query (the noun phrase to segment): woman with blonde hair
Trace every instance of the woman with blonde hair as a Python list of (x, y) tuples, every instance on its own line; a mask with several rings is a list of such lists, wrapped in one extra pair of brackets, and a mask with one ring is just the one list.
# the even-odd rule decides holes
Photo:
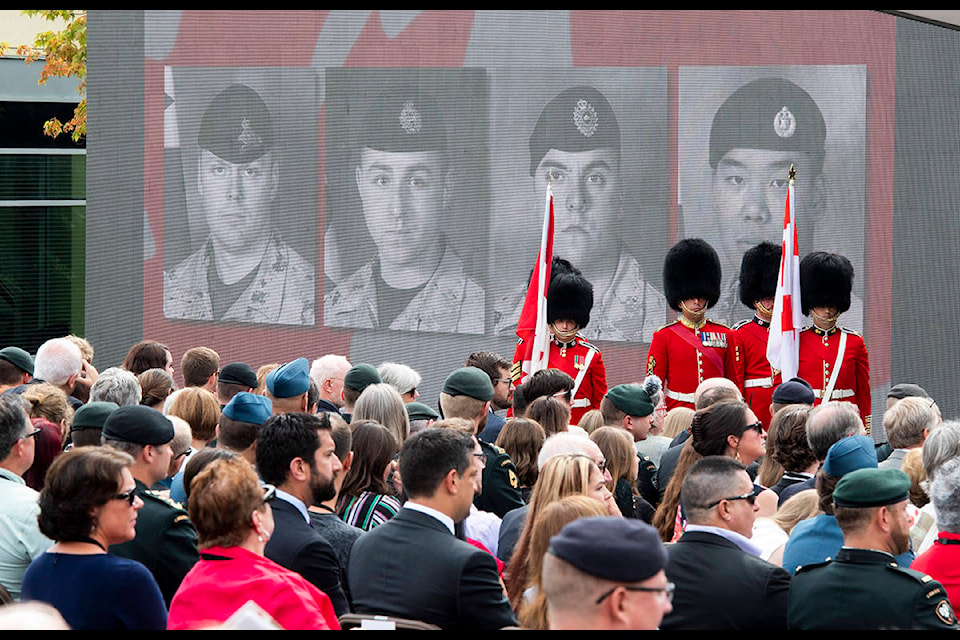
[(597, 444), (603, 454), (612, 479), (607, 484), (623, 516), (628, 518), (641, 519), (649, 524), (653, 517), (654, 507), (641, 497), (637, 489), (639, 459), (632, 439), (624, 429), (604, 425), (590, 434), (590, 439)]
[(186, 493), (183, 483), (184, 466), (192, 453), (203, 449), (215, 438), (221, 415), (220, 403), (215, 394), (199, 387), (186, 387), (178, 390), (168, 398), (164, 412), (167, 415), (179, 417), (188, 423), (191, 433), (190, 447), (182, 453), (184, 457), (180, 469), (170, 482), (170, 498), (179, 503), (186, 503)]
[(672, 439), (681, 433), (688, 430), (694, 415), (695, 411), (688, 407), (679, 407), (669, 410), (664, 418), (663, 435)]
[(42, 490), (46, 472), (56, 457), (63, 452), (66, 436), (69, 432), (73, 417), (74, 411), (70, 405), (65, 392), (55, 385), (45, 382), (27, 385), (21, 396), (28, 403), (27, 412), (34, 427), (41, 430), (36, 436), (34, 461), (30, 468), (22, 476), (28, 486), (38, 491)]
[(604, 507), (596, 500), (584, 495), (569, 495), (545, 506), (533, 523), (530, 538), (530, 549), (527, 565), (527, 585), (519, 605), (518, 620), (521, 628), (532, 630), (548, 630), (546, 601), (541, 588), (541, 573), (544, 556), (549, 548), (550, 539), (559, 533), (566, 524), (583, 517), (601, 517), (607, 515)]

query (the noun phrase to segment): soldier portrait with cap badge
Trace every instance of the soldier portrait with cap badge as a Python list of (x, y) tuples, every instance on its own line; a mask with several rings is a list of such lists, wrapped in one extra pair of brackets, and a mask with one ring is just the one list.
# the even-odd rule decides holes
[[(315, 192), (315, 137), (309, 123), (295, 133), (295, 141), (287, 140), (289, 127), (278, 114), (286, 114), (292, 105), (279, 105), (277, 87), (258, 73), (177, 69), (165, 88), (177, 111), (166, 122), (165, 141), (170, 160), (183, 162), (183, 176), (174, 171), (168, 181), (165, 221), (165, 268), (163, 282), (163, 310), (167, 319), (314, 326), (316, 285), (314, 263), (304, 256), (316, 242), (308, 244), (316, 215)], [(314, 80), (277, 72), (277, 77), (311, 88)], [(301, 96), (295, 104), (309, 103), (309, 99)], [(224, 83), (232, 74), (237, 80)], [(305, 97), (314, 92), (301, 90)]]
[[(794, 204), (800, 255), (815, 250), (835, 251), (850, 256), (858, 270), (863, 270), (864, 230), (866, 119), (866, 70), (861, 65), (835, 66), (753, 67), (680, 67), (678, 159), (681, 237), (702, 237), (713, 245), (721, 258), (723, 277), (720, 299), (712, 312), (717, 321), (730, 324), (750, 318), (739, 301), (738, 276), (743, 253), (762, 242), (781, 243), (789, 170), (795, 166)], [(862, 331), (862, 300), (857, 296), (847, 322)]]

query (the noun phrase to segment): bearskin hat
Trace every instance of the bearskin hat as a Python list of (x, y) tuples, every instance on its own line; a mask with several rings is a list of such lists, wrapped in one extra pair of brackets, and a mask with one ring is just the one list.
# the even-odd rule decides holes
[(721, 280), (721, 266), (717, 252), (710, 244), (699, 238), (692, 238), (679, 241), (667, 253), (663, 269), (663, 279), (666, 299), (671, 308), (680, 312), (680, 301), (702, 297), (707, 299), (709, 308), (713, 307), (719, 299)]
[(568, 319), (573, 320), (581, 328), (585, 327), (589, 322), (594, 300), (592, 284), (582, 276), (581, 272), (568, 261), (558, 257), (554, 257), (551, 266), (551, 278), (548, 290), (547, 301), (547, 320), (549, 324), (557, 320)]
[(748, 308), (753, 309), (755, 301), (775, 297), (782, 253), (781, 247), (770, 242), (762, 242), (744, 253), (741, 263), (739, 282), (739, 299)]
[(849, 259), (842, 255), (818, 251), (809, 254), (802, 259), (800, 267), (801, 307), (804, 315), (809, 315), (810, 310), (817, 307), (836, 307), (839, 313), (845, 312), (850, 308), (854, 269)]

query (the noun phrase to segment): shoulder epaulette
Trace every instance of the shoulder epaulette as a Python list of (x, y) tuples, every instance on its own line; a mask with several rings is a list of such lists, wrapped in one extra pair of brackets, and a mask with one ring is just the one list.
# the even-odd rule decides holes
[(824, 560), (826, 561), (798, 566), (795, 573), (798, 574), (803, 571), (807, 571), (828, 565), (831, 561), (831, 559)]
[(862, 334), (856, 330), (841, 326), (840, 330), (846, 333), (857, 336), (862, 338)]
[(578, 338), (578, 343), (589, 348), (598, 352), (600, 352), (600, 349), (596, 346), (589, 342), (585, 339), (581, 338)]
[(667, 328), (679, 322), (679, 320), (675, 320), (673, 321), (668, 323), (658, 328), (657, 331), (659, 331)]
[(186, 512), (185, 507), (180, 503), (173, 500), (165, 495), (150, 490), (142, 491), (142, 497), (146, 498), (150, 498), (157, 502), (159, 502), (179, 510)]
[(741, 320), (730, 327), (731, 329), (735, 331), (746, 325), (751, 323), (751, 320)]
[(730, 326), (724, 323), (709, 319), (707, 321), (708, 324), (712, 324), (717, 325), (724, 328), (728, 329), (732, 328)]

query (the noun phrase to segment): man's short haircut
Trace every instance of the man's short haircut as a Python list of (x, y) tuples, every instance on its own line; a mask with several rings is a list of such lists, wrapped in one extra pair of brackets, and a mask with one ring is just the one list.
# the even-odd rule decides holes
[(219, 402), (213, 393), (203, 388), (197, 387), (186, 387), (178, 392), (166, 413), (179, 416), (190, 424), (194, 439), (208, 442), (216, 437), (216, 429), (222, 416)]
[(707, 506), (719, 500), (733, 496), (741, 477), (741, 472), (746, 472), (746, 467), (740, 462), (728, 456), (717, 455), (702, 458), (692, 465), (684, 478), (681, 489), (681, 499), (688, 522), (695, 524), (705, 524), (708, 520), (712, 507)]
[(385, 362), (376, 367), (383, 383), (389, 384), (395, 388), (401, 395), (409, 393), (415, 389), (420, 385), (422, 378), (420, 374), (410, 367), (401, 363)]
[(216, 394), (219, 402), (224, 405), (228, 404), (230, 400), (240, 392), (249, 392), (252, 388), (240, 383), (223, 382), (222, 380), (218, 380), (216, 390)]
[(490, 377), (491, 381), (501, 377), (501, 368), (510, 371), (512, 364), (508, 359), (497, 353), (489, 351), (478, 351), (469, 355), (464, 364), (465, 367), (473, 366), (482, 370)]
[(321, 388), (323, 382), (328, 379), (342, 377), (351, 366), (346, 357), (334, 354), (328, 354), (314, 360), (310, 369), (310, 376)]
[(601, 401), (599, 411), (601, 412), (605, 426), (620, 426), (627, 415), (627, 413), (618, 408), (608, 397), (604, 396)]
[(949, 420), (941, 423), (927, 438), (922, 446), (922, 463), (928, 480), (933, 481), (941, 466), (949, 460), (960, 457), (960, 420)]
[(456, 429), (440, 429), (431, 427), (414, 434), (404, 444), (400, 454), (400, 473), (406, 493), (412, 499), (432, 497), (440, 486), (444, 478), (452, 468), (461, 476), (473, 462), (474, 438)]
[(869, 526), (870, 522), (881, 506), (869, 507), (847, 507), (834, 505), (833, 511), (837, 524), (845, 536), (853, 533), (857, 533), (862, 531)]
[(470, 420), (476, 420), (483, 416), (484, 408), (487, 402), (467, 395), (451, 395), (442, 391), (440, 394), (440, 407), (444, 418), (462, 418)]
[(939, 416), (934, 407), (931, 399), (919, 397), (905, 397), (886, 410), (883, 416), (883, 425), (890, 446), (896, 449), (903, 449), (916, 447), (922, 444), (924, 437), (923, 433), (925, 429), (932, 433), (939, 421)]
[(34, 378), (42, 380), (58, 386), (66, 384), (70, 378), (81, 371), (82, 363), (82, 353), (75, 343), (65, 338), (55, 338), (47, 341), (40, 346), (34, 358)]
[(598, 595), (606, 591), (613, 582), (587, 574), (569, 563), (557, 557), (552, 553), (548, 552), (544, 555), (541, 576), (541, 584), (546, 599), (547, 613), (548, 619), (551, 611), (584, 612), (584, 603), (592, 603)]
[(935, 509), (937, 520), (936, 524), (940, 530), (952, 533), (960, 533), (960, 459), (955, 459), (944, 462), (939, 468), (936, 476), (932, 481), (930, 487), (930, 497)]
[(126, 406), (137, 405), (141, 403), (143, 389), (137, 376), (131, 372), (118, 367), (110, 367), (99, 374), (98, 380), (91, 386), (89, 401), (100, 401), (113, 402), (120, 406)]
[(26, 372), (14, 364), (5, 359), (0, 358), (0, 385), (18, 385), (22, 382), (23, 376)]
[(832, 402), (819, 405), (810, 412), (807, 421), (807, 435), (810, 446), (818, 460), (824, 460), (830, 447), (842, 438), (858, 434), (863, 425), (858, 409), (850, 402)]
[(257, 468), (264, 482), (280, 486), (286, 482), (289, 472), (290, 462), (298, 457), (304, 460), (312, 467), (314, 463), (314, 454), (321, 445), (319, 431), (331, 429), (329, 419), (324, 420), (319, 416), (298, 412), (292, 412), (272, 416), (262, 425), (257, 439), (256, 454)]
[(245, 451), (256, 442), (261, 426), (260, 424), (253, 423), (234, 420), (225, 415), (221, 414), (220, 418), (217, 441), (217, 446), (237, 452)]
[(307, 394), (307, 406), (309, 411), (311, 411), (318, 405), (319, 397), (319, 388), (316, 382), (311, 377), (309, 384)]
[(216, 374), (220, 367), (220, 357), (217, 352), (209, 348), (201, 346), (189, 349), (183, 354), (180, 364), (185, 386), (202, 386), (206, 384), (210, 376)]
[(158, 368), (165, 369), (167, 365), (166, 359), (166, 355), (169, 350), (164, 344), (154, 341), (141, 341), (131, 347), (126, 356), (121, 367), (132, 372), (135, 376), (151, 368)]
[(565, 372), (558, 369), (549, 368), (538, 371), (527, 377), (520, 388), (524, 397), (525, 405), (529, 406), (536, 398), (543, 396), (551, 396), (559, 392), (573, 390), (575, 379)]
[(28, 419), (23, 399), (19, 395), (12, 393), (0, 394), (0, 461), (6, 459), (10, 454), (14, 444), (25, 435), (28, 425)]
[(717, 403), (728, 400), (737, 400), (741, 399), (741, 395), (734, 385), (719, 384), (711, 386), (704, 390), (697, 397), (695, 403), (696, 411)]

